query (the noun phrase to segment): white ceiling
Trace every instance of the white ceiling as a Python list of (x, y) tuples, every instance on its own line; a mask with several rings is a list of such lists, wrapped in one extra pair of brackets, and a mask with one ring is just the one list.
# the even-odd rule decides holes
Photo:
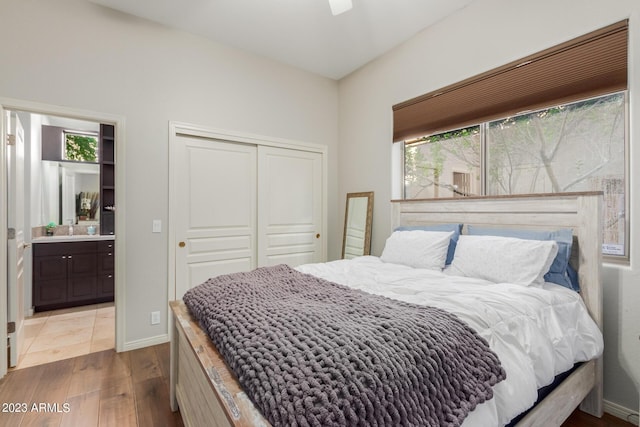
[(332, 16), (328, 0), (88, 0), (94, 3), (207, 37), (224, 44), (270, 58), (330, 78), (339, 79), (413, 36), (420, 31), (469, 4), (472, 0), (353, 0), (353, 9), (337, 16)]

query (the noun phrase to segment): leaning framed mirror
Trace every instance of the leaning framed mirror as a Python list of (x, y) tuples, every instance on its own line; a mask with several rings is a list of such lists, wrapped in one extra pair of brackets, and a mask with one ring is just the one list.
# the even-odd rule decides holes
[(370, 254), (373, 204), (374, 192), (360, 192), (358, 193), (347, 193), (346, 198), (346, 204), (344, 230), (343, 237), (342, 258), (347, 259)]

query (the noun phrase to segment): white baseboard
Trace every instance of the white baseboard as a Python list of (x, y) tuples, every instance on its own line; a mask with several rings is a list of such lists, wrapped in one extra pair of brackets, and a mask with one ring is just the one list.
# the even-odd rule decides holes
[(123, 351), (129, 351), (147, 347), (155, 345), (162, 344), (169, 342), (169, 334), (163, 334), (157, 336), (143, 339), (124, 343)]
[(638, 420), (638, 414), (637, 412), (617, 404), (604, 400), (604, 412), (629, 422), (635, 425), (639, 425)]

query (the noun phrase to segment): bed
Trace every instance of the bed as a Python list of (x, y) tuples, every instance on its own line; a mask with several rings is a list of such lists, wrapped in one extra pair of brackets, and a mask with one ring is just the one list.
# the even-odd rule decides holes
[[(499, 226), (527, 230), (569, 228), (573, 230), (572, 265), (576, 268), (580, 283), (580, 296), (588, 313), (598, 327), (602, 329), (602, 295), (600, 278), (601, 258), (600, 228), (601, 193), (574, 193), (558, 195), (545, 195), (402, 201), (392, 201), (392, 229), (404, 226), (412, 227), (446, 223), (463, 223), (467, 232), (470, 226), (481, 227)], [(257, 426), (269, 424), (248, 397), (207, 335), (190, 313), (182, 301), (172, 301), (171, 306), (173, 311), (174, 327), (172, 331), (171, 402), (173, 410), (180, 409), (185, 425), (200, 426)], [(560, 426), (578, 405), (586, 412), (599, 417), (602, 413), (602, 362), (599, 356), (578, 366), (548, 395), (527, 412), (518, 422), (517, 426)], [(300, 267), (307, 272), (322, 275), (323, 265)], [(358, 261), (367, 264), (381, 261), (366, 258)], [(327, 277), (338, 278), (339, 274), (328, 272)], [(465, 420), (463, 426), (472, 425)], [(371, 268), (366, 264), (364, 271)], [(468, 418), (473, 420), (474, 412)]]

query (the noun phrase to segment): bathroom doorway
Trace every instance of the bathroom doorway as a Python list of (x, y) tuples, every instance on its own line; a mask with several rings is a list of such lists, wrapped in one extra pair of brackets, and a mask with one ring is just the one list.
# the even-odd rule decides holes
[[(0, 307), (10, 322), (9, 339), (19, 357), (9, 356), (5, 366), (21, 368), (117, 347), (117, 277), (115, 196), (116, 192), (116, 144), (120, 119), (97, 114), (73, 111), (60, 108), (21, 103), (2, 102), (4, 108), (3, 115), (20, 122), (24, 132), (24, 236), (23, 289)], [(7, 167), (12, 152), (10, 146), (2, 156), (2, 168)], [(10, 242), (14, 236), (9, 229), (7, 236), (0, 234), (0, 244)], [(10, 194), (16, 191), (11, 182), (3, 182)], [(12, 289), (13, 279), (9, 277), (2, 285)], [(6, 256), (9, 268), (14, 264), (9, 252)], [(3, 132), (10, 133), (10, 126), (3, 126)], [(21, 311), (23, 316), (12, 316), (17, 311)], [(0, 378), (6, 370), (0, 369)]]

